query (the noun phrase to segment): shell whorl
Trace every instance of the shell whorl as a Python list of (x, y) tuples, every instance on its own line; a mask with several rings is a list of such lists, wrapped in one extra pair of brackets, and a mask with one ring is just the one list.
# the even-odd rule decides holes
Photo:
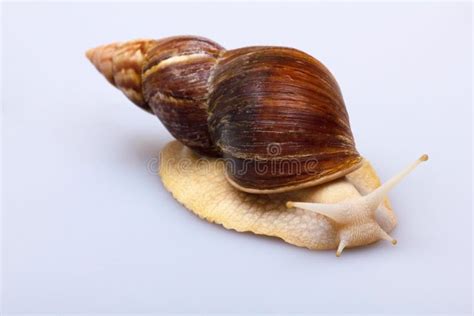
[(142, 39), (121, 43), (113, 43), (88, 50), (85, 54), (88, 58), (110, 83), (120, 90), (134, 103), (148, 112), (156, 115), (175, 138), (194, 150), (202, 154), (218, 156), (220, 151), (213, 143), (209, 134), (207, 122), (208, 118), (207, 107), (209, 79), (218, 57), (224, 50), (219, 44), (204, 38), (193, 36), (176, 36), (156, 40)]
[(337, 82), (327, 68), (316, 59), (305, 53), (292, 48), (259, 46), (226, 51), (219, 60), (211, 84), (211, 92), (209, 98), (209, 128), (218, 147), (222, 150), (224, 157), (231, 161), (227, 170), (228, 181), (241, 190), (253, 193), (269, 193), (282, 192), (315, 185), (341, 177), (360, 166), (362, 159), (355, 148), (355, 144), (350, 127), (348, 114)]
[(87, 57), (97, 69), (110, 83), (120, 90), (135, 104), (146, 111), (153, 114), (153, 112), (143, 97), (142, 88), (142, 71), (145, 55), (149, 49), (155, 42), (154, 40), (144, 39), (140, 39), (122, 43), (114, 43), (93, 48), (86, 52)]
[(289, 191), (322, 183), (341, 177), (359, 167), (363, 161), (356, 149), (345, 105), (337, 82), (326, 67), (310, 55), (292, 48), (263, 46), (226, 50), (218, 44), (205, 38), (192, 36), (178, 36), (157, 40), (138, 40), (101, 46), (86, 52), (87, 56), (108, 81), (121, 90), (133, 102), (147, 111), (156, 115), (175, 138), (198, 153), (216, 156), (222, 156), (230, 161), (226, 169), (228, 181), (239, 190), (254, 193), (268, 193)]
[(157, 116), (174, 137), (189, 147), (200, 153), (215, 156), (219, 156), (219, 150), (212, 141), (208, 126), (208, 97), (210, 85), (210, 79), (218, 60), (224, 49), (216, 43), (205, 38), (190, 36), (177, 36), (163, 39), (157, 42), (148, 52), (142, 69), (143, 93), (145, 98)]

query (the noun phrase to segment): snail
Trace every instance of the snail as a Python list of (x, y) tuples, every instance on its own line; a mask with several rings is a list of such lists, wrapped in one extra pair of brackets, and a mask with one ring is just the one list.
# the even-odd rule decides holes
[(396, 217), (386, 196), (391, 189), (420, 163), (428, 159), (428, 155), (423, 155), (397, 175), (382, 185), (370, 162), (358, 153), (350, 126), (349, 118), (339, 86), (331, 73), (320, 61), (301, 51), (287, 47), (257, 46), (227, 50), (209, 39), (193, 36), (177, 36), (158, 40), (144, 39), (106, 45), (88, 50), (85, 55), (105, 78), (142, 109), (157, 116), (175, 139), (162, 150), (160, 162), (160, 176), (165, 186), (179, 202), (201, 217), (234, 230), (277, 237), (295, 245), (312, 249), (335, 249), (339, 257), (344, 249), (371, 244), (382, 239), (397, 243), (388, 233), (396, 226)]

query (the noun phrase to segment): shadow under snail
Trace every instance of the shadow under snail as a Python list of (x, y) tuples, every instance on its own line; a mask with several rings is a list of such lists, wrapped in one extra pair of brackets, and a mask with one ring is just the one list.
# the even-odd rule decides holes
[(258, 46), (227, 50), (211, 40), (193, 36), (178, 36), (155, 40), (144, 39), (101, 46), (87, 51), (87, 57), (112, 85), (118, 88), (133, 102), (144, 110), (157, 116), (168, 130), (178, 141), (171, 142), (162, 151), (160, 162), (160, 175), (165, 186), (177, 200), (199, 216), (238, 231), (279, 237), (292, 244), (313, 249), (337, 249), (337, 257), (346, 248), (371, 244), (383, 238), (395, 245), (396, 241), (388, 233), (396, 226), (396, 218), (386, 197), (388, 191), (421, 162), (428, 159), (427, 154), (421, 157), (397, 175), (382, 185), (369, 162), (358, 154), (351, 130), (348, 115), (338, 83), (325, 66), (310, 55), (295, 49), (282, 47)]

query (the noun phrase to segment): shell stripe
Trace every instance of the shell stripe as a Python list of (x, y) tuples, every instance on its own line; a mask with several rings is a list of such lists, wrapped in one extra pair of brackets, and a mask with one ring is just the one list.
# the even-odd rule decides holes
[(161, 61), (157, 64), (143, 72), (142, 77), (143, 79), (147, 78), (150, 74), (154, 73), (159, 70), (173, 65), (180, 64), (184, 64), (197, 61), (209, 59), (207, 60), (214, 60), (214, 57), (206, 53), (193, 53), (195, 54), (182, 55), (172, 56)]

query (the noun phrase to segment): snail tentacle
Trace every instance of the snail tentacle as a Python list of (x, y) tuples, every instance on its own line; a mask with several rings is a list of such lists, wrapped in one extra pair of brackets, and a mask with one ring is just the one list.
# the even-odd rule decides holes
[(340, 256), (346, 245), (346, 244), (344, 240), (341, 240), (339, 243), (336, 253), (336, 256), (339, 257), (340, 257)]
[(327, 217), (333, 220), (339, 228), (340, 243), (336, 255), (339, 256), (345, 247), (350, 247), (377, 241), (381, 239), (388, 240), (394, 245), (398, 242), (384, 231), (376, 221), (375, 216), (377, 209), (391, 189), (410, 173), (422, 162), (428, 160), (428, 155), (422, 155), (421, 157), (400, 172), (382, 185), (367, 195), (354, 199), (333, 204), (317, 203), (295, 202), (290, 201), (285, 204), (289, 208), (299, 208), (317, 213)]
[(291, 208), (295, 207), (315, 212), (330, 218), (339, 223), (343, 223), (351, 210), (352, 203), (344, 202), (332, 204), (319, 203), (303, 202), (296, 202), (288, 201), (286, 204), (287, 208)]
[(397, 244), (397, 240), (392, 237), (386, 232), (385, 232), (381, 227), (379, 231), (381, 239), (387, 240), (388, 241), (392, 243), (392, 245), (396, 245)]
[(375, 209), (383, 200), (389, 191), (393, 188), (404, 178), (410, 173), (421, 163), (428, 160), (428, 155), (424, 154), (414, 162), (408, 166), (403, 170), (382, 185), (378, 188), (362, 198)]

